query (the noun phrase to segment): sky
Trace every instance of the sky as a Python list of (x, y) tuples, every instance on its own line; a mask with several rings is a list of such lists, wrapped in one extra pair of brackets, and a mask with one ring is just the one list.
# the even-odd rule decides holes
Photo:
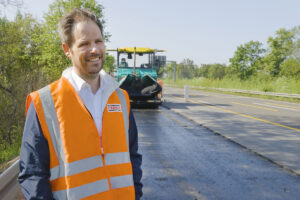
[[(262, 42), (267, 48), (267, 41), (269, 36), (275, 36), (276, 31), (282, 28), (289, 29), (300, 25), (300, 0), (183, 0), (125, 0), (98, 0), (97, 2), (104, 6), (105, 32), (111, 33), (110, 42), (106, 44), (107, 48), (112, 49), (131, 46), (146, 47), (157, 49), (163, 49), (168, 52), (159, 55), (166, 55), (168, 61), (175, 61), (179, 63), (188, 58), (194, 61), (196, 65), (219, 63), (229, 64), (229, 60), (233, 55), (238, 46), (248, 42), (252, 40)], [(48, 7), (55, 0), (24, 0), (22, 12), (30, 13), (36, 18), (41, 19), (44, 13), (48, 12)], [(6, 8), (6, 15), (12, 15), (12, 9)]]

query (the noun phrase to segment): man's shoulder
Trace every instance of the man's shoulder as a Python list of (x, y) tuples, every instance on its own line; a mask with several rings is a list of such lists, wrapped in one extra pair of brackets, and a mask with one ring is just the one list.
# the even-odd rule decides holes
[(129, 98), (128, 93), (126, 90), (119, 87), (119, 89), (123, 92), (127, 99), (128, 96)]
[(61, 78), (59, 79), (58, 79), (52, 82), (47, 84), (48, 85), (45, 85), (42, 87), (31, 92), (30, 93), (29, 95), (36, 93), (40, 91), (46, 90), (45, 89), (54, 86), (52, 85), (57, 85), (61, 80), (62, 82), (62, 78)]

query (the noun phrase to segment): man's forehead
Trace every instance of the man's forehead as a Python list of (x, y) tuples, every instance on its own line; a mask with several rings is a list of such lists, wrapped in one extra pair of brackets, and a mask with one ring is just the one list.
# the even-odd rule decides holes
[(98, 32), (101, 32), (99, 27), (98, 26), (94, 21), (90, 20), (82, 20), (75, 22), (73, 27), (73, 31), (80, 29), (84, 29), (80, 31), (89, 31), (89, 29), (87, 30), (82, 28), (87, 26), (91, 26), (98, 27), (96, 28), (100, 31)]
[(102, 38), (102, 35), (100, 29), (96, 23), (94, 21), (90, 20), (86, 21), (80, 21), (75, 23), (72, 32), (75, 38), (80, 37), (89, 37)]

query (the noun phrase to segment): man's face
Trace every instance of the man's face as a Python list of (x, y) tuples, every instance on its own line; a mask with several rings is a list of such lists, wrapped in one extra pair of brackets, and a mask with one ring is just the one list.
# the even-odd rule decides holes
[(85, 80), (88, 79), (93, 79), (98, 77), (99, 73), (103, 66), (105, 59), (105, 51), (104, 40), (100, 30), (96, 23), (90, 20), (82, 21), (74, 24), (73, 31), (73, 39), (71, 47), (63, 43), (63, 48), (65, 53), (72, 61), (74, 67), (77, 74)]

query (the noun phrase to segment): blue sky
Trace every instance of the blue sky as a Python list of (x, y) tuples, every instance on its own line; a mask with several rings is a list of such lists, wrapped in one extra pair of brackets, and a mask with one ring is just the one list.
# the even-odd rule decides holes
[[(289, 29), (300, 25), (300, 0), (187, 0), (183, 1), (179, 0), (153, 0), (149, 1), (143, 0), (100, 0), (99, 2), (105, 7), (104, 14), (106, 22), (106, 27), (105, 31), (109, 32), (112, 36), (107, 44), (107, 48), (115, 48), (129, 46), (143, 46), (147, 47), (167, 50), (166, 55), (168, 60), (176, 60), (179, 64), (185, 57), (194, 60), (195, 64), (224, 63), (228, 64), (236, 49), (240, 45), (250, 41), (250, 40), (259, 41), (266, 45), (269, 36), (273, 36), (278, 29), (283, 28)], [(31, 13), (37, 18), (41, 18), (43, 13), (47, 12), (49, 4), (54, 0), (24, 0), (24, 11)]]

